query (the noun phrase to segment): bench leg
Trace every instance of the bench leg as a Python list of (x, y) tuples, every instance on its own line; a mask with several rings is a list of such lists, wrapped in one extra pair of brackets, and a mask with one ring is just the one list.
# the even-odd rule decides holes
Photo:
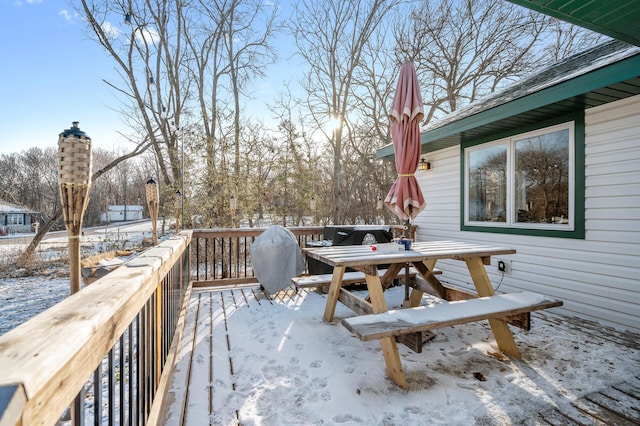
[(408, 385), (403, 371), (395, 338), (391, 337), (381, 338), (380, 340), (384, 357), (387, 374), (392, 381), (402, 389), (407, 389)]
[[(407, 389), (408, 386), (403, 372), (399, 354), (395, 338), (390, 337), (380, 339), (386, 367), (387, 374), (391, 380), (403, 389)], [(365, 271), (365, 277), (370, 298), (374, 313), (380, 313), (388, 310), (382, 287), (381, 281), (375, 266), (370, 266)]]
[[(516, 345), (511, 332), (506, 322), (498, 319), (489, 319), (490, 325), (499, 348), (502, 352), (515, 358), (520, 359), (521, 355)], [(467, 266), (479, 296), (482, 297), (493, 296), (495, 293), (488, 277), (481, 258), (476, 256), (475, 258), (466, 259)]]
[(327, 302), (325, 307), (324, 320), (330, 323), (333, 321), (336, 306), (339, 296), (343, 278), (345, 270), (345, 266), (336, 266), (333, 271), (332, 278), (327, 299)]

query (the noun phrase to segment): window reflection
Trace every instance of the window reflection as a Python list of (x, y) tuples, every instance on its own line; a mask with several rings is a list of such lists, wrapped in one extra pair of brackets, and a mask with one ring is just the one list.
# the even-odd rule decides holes
[(569, 129), (561, 130), (524, 139), (516, 140), (515, 145), (515, 206), (517, 214), (516, 221), (523, 223), (547, 223), (564, 224), (568, 223), (569, 211)]
[(506, 177), (507, 155), (507, 145), (503, 144), (472, 151), (469, 156), (469, 219), (473, 221), (492, 222), (506, 222), (506, 204), (507, 184)]
[(545, 232), (549, 230), (574, 232), (576, 224), (574, 201), (575, 193), (575, 167), (574, 162), (575, 122), (567, 122), (490, 142), (471, 145), (464, 148), (465, 182), (464, 226), (490, 229), (495, 227), (499, 233), (503, 229), (526, 230)]

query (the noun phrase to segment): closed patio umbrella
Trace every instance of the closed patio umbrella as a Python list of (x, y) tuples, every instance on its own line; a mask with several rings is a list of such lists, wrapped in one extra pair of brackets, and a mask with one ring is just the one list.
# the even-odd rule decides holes
[[(426, 207), (423, 195), (414, 174), (417, 169), (421, 154), (420, 137), (420, 123), (423, 117), (423, 105), (416, 72), (412, 62), (401, 65), (399, 79), (390, 114), (392, 142), (394, 147), (395, 161), (398, 176), (385, 199), (385, 204), (395, 215), (408, 222), (407, 236), (411, 238), (411, 221)], [(410, 267), (407, 263), (405, 279), (405, 306), (409, 305), (409, 292), (407, 279)]]
[(420, 139), (420, 123), (423, 117), (423, 105), (416, 72), (412, 62), (401, 65), (399, 79), (390, 114), (391, 124), (391, 133), (395, 156), (395, 162), (398, 175), (385, 200), (385, 205), (396, 215), (401, 219), (409, 221), (417, 216), (425, 207), (424, 198), (414, 174), (417, 169), (421, 154)]

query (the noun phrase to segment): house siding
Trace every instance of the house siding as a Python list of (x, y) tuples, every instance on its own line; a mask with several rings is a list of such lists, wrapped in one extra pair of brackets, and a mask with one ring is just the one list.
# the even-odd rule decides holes
[[(510, 246), (518, 250), (516, 255), (498, 257), (511, 260), (512, 273), (503, 275), (496, 268), (497, 259), (493, 257), (487, 271), (495, 287), (499, 285), (499, 292), (534, 291), (562, 299), (565, 305), (560, 309), (566, 314), (586, 318), (640, 333), (640, 154), (640, 95), (587, 110), (585, 114), (585, 240), (460, 231), (460, 148), (456, 146), (428, 154), (433, 169), (419, 175), (418, 179), (428, 205), (416, 220), (418, 240), (432, 240), (453, 239)], [(453, 261), (441, 261), (437, 266), (443, 270), (442, 281), (465, 288), (473, 287), (464, 263)]]

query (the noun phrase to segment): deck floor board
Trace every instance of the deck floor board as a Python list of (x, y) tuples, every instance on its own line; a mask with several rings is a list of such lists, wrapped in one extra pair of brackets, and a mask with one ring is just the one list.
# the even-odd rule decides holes
[[(422, 355), (401, 348), (401, 357), (409, 383), (409, 393), (396, 389), (386, 376), (378, 342), (359, 342), (338, 321), (354, 314), (339, 303), (336, 312), (336, 322), (330, 325), (323, 322), (322, 314), (327, 295), (311, 290), (285, 290), (269, 297), (256, 286), (223, 290), (194, 289), (189, 305), (184, 333), (172, 386), (165, 425), (333, 424), (356, 414), (331, 413), (332, 401), (340, 401), (340, 407), (348, 397), (354, 413), (365, 412), (360, 394), (382, 394), (371, 418), (358, 417), (366, 423), (383, 417), (398, 421), (385, 409), (385, 404), (397, 404), (410, 397), (422, 398), (424, 409), (415, 414), (415, 421), (402, 419), (403, 424), (445, 424), (441, 420), (448, 412), (451, 420), (460, 414), (455, 409), (457, 392), (482, 389), (482, 383), (474, 380), (467, 368), (482, 370), (489, 380), (497, 381), (504, 394), (496, 395), (484, 389), (497, 404), (508, 391), (511, 403), (499, 407), (512, 424), (552, 424), (599, 425), (614, 421), (620, 424), (639, 424), (640, 384), (637, 374), (640, 358), (638, 335), (609, 328), (577, 318), (564, 316), (552, 310), (532, 313), (533, 328), (530, 332), (514, 331), (516, 341), (523, 354), (523, 360), (503, 362), (487, 354), (492, 338), (487, 321), (439, 329), (435, 338), (425, 344)], [(436, 419), (427, 418), (437, 405), (428, 399), (447, 383), (455, 389), (443, 389), (450, 399)], [(571, 369), (592, 368), (596, 392), (584, 392), (580, 378)], [(546, 359), (554, 359), (560, 346), (567, 351), (567, 346), (576, 356), (555, 361), (567, 371), (547, 371)], [(521, 399), (527, 403), (515, 404), (520, 387), (511, 383), (532, 383), (541, 395), (533, 396), (524, 392)], [(494, 424), (489, 412), (480, 410), (468, 422)], [(326, 404), (326, 418), (317, 418), (304, 407)], [(278, 396), (279, 404), (273, 404), (274, 397), (262, 398), (267, 392)], [(598, 352), (604, 347), (615, 348), (615, 353)], [(563, 336), (563, 341), (554, 341), (554, 335)], [(317, 371), (327, 372), (321, 378)], [(593, 358), (598, 357), (598, 369)], [(417, 408), (407, 407), (408, 413)]]

